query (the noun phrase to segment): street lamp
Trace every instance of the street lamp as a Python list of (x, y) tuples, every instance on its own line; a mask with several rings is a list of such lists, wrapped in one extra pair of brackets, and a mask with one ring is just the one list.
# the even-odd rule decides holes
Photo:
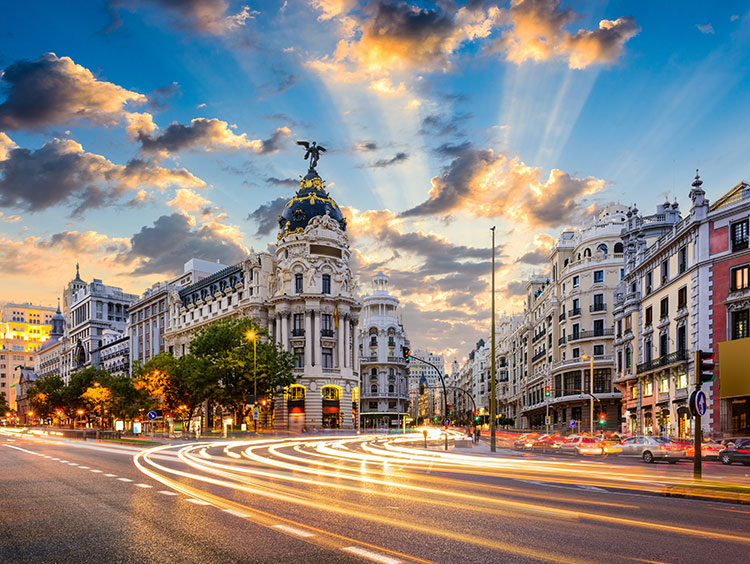
[[(248, 340), (252, 340), (253, 344), (253, 350), (254, 354), (253, 358), (254, 376), (254, 405), (258, 404), (257, 403), (257, 340), (257, 336), (256, 332), (251, 330), (252, 331), (248, 331), (247, 336)], [(257, 434), (258, 420), (254, 418), (254, 429)]]
[(591, 394), (590, 407), (590, 433), (592, 437), (594, 433), (593, 412), (594, 407), (593, 384), (593, 364), (594, 360), (593, 356), (583, 355), (581, 358), (584, 360), (590, 360), (590, 386), (589, 386)]

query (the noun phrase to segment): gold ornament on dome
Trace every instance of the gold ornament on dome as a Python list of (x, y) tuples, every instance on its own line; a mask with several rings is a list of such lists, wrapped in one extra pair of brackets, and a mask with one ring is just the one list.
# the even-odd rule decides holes
[(300, 184), (301, 188), (314, 188), (320, 191), (324, 190), (325, 185), (320, 177), (314, 177), (311, 179), (301, 179)]

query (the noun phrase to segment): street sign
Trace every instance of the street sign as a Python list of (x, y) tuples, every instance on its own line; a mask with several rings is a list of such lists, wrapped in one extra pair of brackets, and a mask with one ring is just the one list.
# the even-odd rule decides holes
[(158, 414), (154, 411), (149, 411), (147, 415), (150, 420), (152, 420), (156, 419), (157, 415)]
[(259, 420), (259, 417), (260, 411), (258, 407), (254, 407), (253, 410), (253, 419), (255, 420)]
[(576, 420), (570, 420), (569, 424), (570, 426), (570, 428), (574, 428), (576, 425)]
[(705, 394), (702, 390), (693, 391), (690, 397), (689, 404), (690, 410), (693, 415), (698, 414), (702, 416), (706, 413), (707, 407), (707, 400)]
[(545, 425), (550, 425), (551, 423), (551, 416), (547, 415), (546, 417), (545, 415)]
[(445, 426), (449, 426), (450, 424), (450, 420), (449, 418), (445, 418), (443, 421), (443, 423)]

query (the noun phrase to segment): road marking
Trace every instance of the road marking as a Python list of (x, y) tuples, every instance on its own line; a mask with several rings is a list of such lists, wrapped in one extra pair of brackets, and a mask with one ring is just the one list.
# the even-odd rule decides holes
[(280, 525), (274, 525), (274, 528), (305, 538), (315, 536), (314, 534), (303, 530), (288, 526), (279, 524)]
[(95, 469), (91, 469), (90, 472), (97, 473), (102, 473), (102, 471), (100, 470)]
[(120, 481), (127, 482), (132, 482), (133, 480), (126, 478), (116, 478)]
[(143, 488), (152, 488), (152, 486), (147, 484), (140, 483), (135, 485), (138, 487)]
[(608, 490), (605, 489), (600, 487), (588, 485), (578, 485), (579, 488), (591, 491), (607, 492)]
[(211, 503), (206, 501), (192, 498), (188, 498), (187, 501), (198, 505), (211, 505)]
[(77, 463), (69, 462), (68, 463), (69, 465), (74, 466), (78, 466), (78, 464)]
[(83, 466), (79, 466), (80, 469), (88, 469), (91, 467)]
[(157, 492), (164, 495), (173, 496), (179, 495), (176, 492), (164, 490), (161, 490)]
[(354, 546), (350, 546), (342, 549), (342, 550), (373, 560), (387, 564), (399, 564), (403, 561), (397, 559), (386, 556), (379, 553), (358, 547)]
[(223, 511), (225, 512), (241, 518), (247, 518), (249, 515), (246, 514), (236, 510), (230, 509), (224, 509)]
[(736, 509), (718, 508), (714, 508), (721, 511), (723, 511), (732, 512), (746, 514), (750, 514), (750, 511), (745, 511)]
[(68, 463), (68, 461), (66, 460), (58, 460), (62, 463)]
[(104, 474), (104, 476), (109, 477), (117, 477), (117, 475), (113, 474)]
[(52, 460), (58, 461), (61, 459), (57, 458), (52, 458)]

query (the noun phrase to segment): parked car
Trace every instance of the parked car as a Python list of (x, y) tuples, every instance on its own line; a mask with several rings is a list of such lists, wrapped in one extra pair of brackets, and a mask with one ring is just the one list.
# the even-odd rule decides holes
[(734, 462), (741, 462), (743, 465), (750, 466), (750, 439), (740, 439), (728, 444), (732, 444), (735, 446), (726, 448), (720, 451), (718, 456), (722, 464), (728, 465)]
[(665, 460), (671, 464), (675, 464), (681, 459), (686, 457), (686, 452), (682, 445), (675, 443), (663, 438), (646, 436), (636, 436), (625, 439), (622, 443), (620, 455), (625, 456), (637, 456), (647, 463), (652, 463), (656, 460)]

